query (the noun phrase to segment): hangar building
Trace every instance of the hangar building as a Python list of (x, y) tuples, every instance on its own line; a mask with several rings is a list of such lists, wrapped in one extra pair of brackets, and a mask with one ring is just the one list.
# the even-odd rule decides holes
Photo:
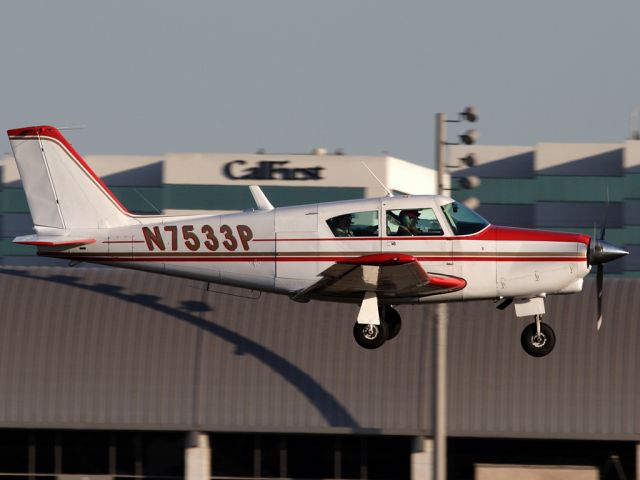
[[(475, 167), (457, 169), (453, 173), (454, 196), (462, 201), (473, 195), (480, 200), (479, 213), (496, 224), (553, 230), (573, 231), (593, 235), (594, 223), (599, 228), (606, 216), (607, 228), (607, 239), (626, 248), (631, 254), (621, 261), (612, 264), (610, 271), (631, 276), (639, 276), (640, 266), (640, 140), (628, 140), (621, 144), (586, 144), (540, 143), (532, 147), (506, 146), (454, 146), (449, 149), (449, 164), (455, 164), (460, 158), (472, 153), (476, 156)], [(478, 188), (467, 190), (460, 188), (459, 178), (470, 175), (479, 176), (482, 182)]]
[[(400, 336), (375, 352), (361, 350), (350, 335), (357, 307), (326, 303), (298, 304), (274, 295), (258, 295), (178, 279), (114, 269), (57, 266), (61, 263), (35, 258), (30, 247), (12, 245), (11, 238), (30, 232), (31, 221), (12, 157), (1, 158), (0, 246), (3, 314), (0, 320), (0, 476), (20, 478), (193, 478), (194, 472), (213, 478), (419, 478), (416, 472), (432, 459), (434, 327), (430, 307), (400, 307), (404, 325)], [(547, 318), (559, 335), (556, 350), (548, 357), (534, 360), (522, 352), (518, 341), (525, 321), (488, 303), (451, 305), (448, 394), (449, 478), (472, 479), (507, 465), (549, 467), (586, 478), (640, 478), (637, 474), (640, 436), (637, 338), (638, 280), (619, 277), (606, 280), (605, 327), (595, 334), (595, 286), (588, 280), (583, 294), (549, 299)], [(361, 165), (362, 160), (395, 193), (433, 193), (434, 171), (391, 157), (358, 157), (317, 151), (312, 155), (264, 154), (168, 154), (157, 156), (87, 156), (88, 161), (131, 211), (172, 214), (238, 210), (254, 207), (246, 184), (259, 183), (276, 206), (383, 195), (383, 189)], [(453, 175), (478, 174), (484, 183), (475, 192), (453, 191), (460, 200), (471, 194), (481, 198), (480, 212), (495, 223), (593, 232), (591, 223), (604, 215), (602, 186), (610, 182), (609, 238), (633, 251), (618, 270), (631, 278), (639, 271), (635, 257), (635, 164), (640, 162), (638, 141), (618, 145), (538, 145), (534, 147), (473, 147), (479, 158), (477, 167)], [(469, 151), (452, 148), (452, 160)]]
[[(119, 269), (5, 266), (0, 269), (2, 315), (0, 319), (0, 472), (1, 476), (60, 478), (75, 475), (105, 478), (181, 478), (189, 467), (197, 469), (203, 457), (211, 478), (280, 478), (409, 479), (422, 462), (429, 461), (433, 426), (434, 325), (431, 306), (400, 306), (404, 326), (399, 336), (374, 352), (357, 347), (351, 334), (357, 306), (317, 302), (300, 304), (270, 293), (251, 299), (241, 290), (209, 291), (199, 282)], [(448, 378), (449, 479), (472, 479), (480, 465), (543, 465), (604, 473), (602, 478), (616, 478), (616, 464), (634, 479), (640, 438), (640, 354), (636, 346), (639, 333), (640, 284), (636, 279), (610, 278), (606, 282), (605, 323), (599, 334), (595, 328), (595, 282), (588, 282), (583, 294), (550, 298), (546, 311), (559, 339), (555, 351), (547, 357), (535, 359), (523, 353), (518, 340), (526, 319), (516, 319), (512, 310), (501, 312), (490, 302), (450, 305)]]

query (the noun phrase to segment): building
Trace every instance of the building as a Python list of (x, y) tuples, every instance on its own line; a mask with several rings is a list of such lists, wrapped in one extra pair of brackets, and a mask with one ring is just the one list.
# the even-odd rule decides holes
[[(29, 233), (31, 221), (12, 157), (1, 159), (1, 300), (3, 314), (0, 318), (0, 476), (58, 478), (274, 478), (417, 479), (432, 463), (434, 338), (433, 307), (402, 306), (403, 332), (375, 353), (357, 348), (350, 333), (358, 307), (331, 303), (299, 304), (279, 296), (246, 292), (180, 279), (117, 269), (65, 267), (33, 257), (33, 250), (11, 244), (12, 236)], [(526, 321), (495, 309), (491, 302), (450, 305), (448, 397), (449, 479), (485, 478), (508, 466), (548, 468), (581, 478), (640, 477), (640, 423), (636, 316), (640, 311), (640, 284), (636, 278), (607, 278), (604, 329), (595, 332), (595, 287), (587, 280), (583, 294), (548, 299), (548, 319), (559, 337), (555, 351), (547, 357), (535, 360), (523, 353), (518, 340)], [(247, 185), (259, 183), (276, 206), (383, 195), (382, 187), (361, 165), (362, 159), (385, 184), (397, 193), (434, 193), (434, 171), (393, 158), (328, 155), (320, 151), (313, 155), (268, 155), (169, 154), (158, 156), (87, 156), (88, 161), (131, 211), (172, 214), (239, 210), (254, 207)], [(478, 166), (453, 176), (472, 174), (482, 177), (483, 184), (472, 193), (481, 199), (480, 212), (495, 223), (593, 231), (588, 219), (604, 217), (605, 184), (610, 181), (607, 239), (634, 248), (634, 159), (640, 157), (635, 141), (616, 146), (472, 147), (479, 159)], [(619, 271), (633, 277), (635, 263), (627, 263)], [(454, 147), (450, 162), (470, 150)], [(471, 193), (455, 189), (454, 196), (463, 199)]]
[[(385, 191), (363, 163), (390, 189), (398, 193), (421, 194), (434, 193), (436, 180), (434, 170), (388, 156), (349, 156), (341, 154), (327, 154), (322, 148), (309, 155), (277, 154), (181, 154), (170, 153), (158, 156), (140, 156), (88, 155), (85, 159), (128, 209), (137, 213), (176, 215), (195, 213), (237, 211), (256, 207), (247, 186), (259, 183), (274, 206), (285, 206), (386, 195)], [(35, 250), (28, 246), (14, 245), (11, 241), (15, 236), (32, 233), (31, 219), (15, 162), (12, 156), (5, 156), (0, 161), (1, 194), (0, 211), (0, 256), (4, 264), (18, 264), (33, 263)], [(35, 259), (36, 264), (44, 264), (42, 259)]]
[[(0, 269), (2, 315), (0, 319), (0, 475), (13, 477), (89, 478), (180, 478), (189, 470), (199, 470), (216, 478), (322, 478), (419, 479), (417, 471), (431, 462), (433, 423), (434, 325), (431, 306), (400, 306), (404, 328), (398, 337), (376, 352), (360, 349), (350, 335), (358, 306), (316, 302), (300, 304), (270, 293), (249, 299), (247, 292), (207, 288), (203, 283), (115, 268), (5, 267)], [(616, 478), (616, 464), (632, 479), (640, 462), (640, 396), (638, 334), (640, 283), (637, 279), (608, 278), (604, 328), (598, 333), (595, 328), (595, 284), (589, 281), (583, 294), (549, 298), (548, 318), (559, 336), (556, 348), (550, 356), (535, 360), (523, 352), (518, 341), (526, 319), (516, 319), (512, 311), (498, 311), (491, 302), (450, 305), (448, 406), (449, 442), (449, 479), (471, 479), (479, 465), (542, 465), (603, 473), (602, 478)]]
[[(502, 146), (452, 146), (449, 152), (449, 164), (454, 164), (460, 158), (472, 152), (477, 160), (476, 166), (453, 171), (454, 196), (463, 200), (471, 196), (481, 200), (478, 212), (496, 224), (579, 232), (593, 235), (594, 225), (599, 230), (606, 216), (607, 239), (626, 248), (631, 254), (622, 261), (611, 265), (610, 272), (636, 276), (640, 273), (640, 217), (638, 213), (640, 204), (640, 140), (629, 140), (621, 144), (570, 144), (540, 143), (532, 147)], [(470, 175), (478, 176), (483, 181), (478, 188), (470, 190), (460, 188), (459, 178)]]

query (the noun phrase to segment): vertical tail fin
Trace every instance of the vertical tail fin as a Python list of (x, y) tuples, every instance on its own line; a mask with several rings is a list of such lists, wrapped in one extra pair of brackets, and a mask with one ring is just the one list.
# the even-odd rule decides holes
[(138, 224), (136, 220), (116, 198), (58, 130), (50, 126), (36, 126), (9, 130), (8, 135), (28, 202), (34, 225), (65, 230), (88, 228), (107, 228)]

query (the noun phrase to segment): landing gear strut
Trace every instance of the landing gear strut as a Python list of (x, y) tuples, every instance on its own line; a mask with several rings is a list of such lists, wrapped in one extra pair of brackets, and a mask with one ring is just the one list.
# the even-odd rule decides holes
[(534, 357), (542, 357), (548, 355), (554, 348), (556, 341), (555, 333), (549, 325), (541, 321), (543, 315), (535, 315), (535, 322), (528, 325), (523, 331), (521, 337), (521, 344), (526, 353)]
[(388, 340), (390, 340), (397, 336), (401, 329), (401, 318), (398, 312), (391, 306), (386, 305), (379, 307), (379, 316), (380, 324), (358, 323), (355, 324), (353, 330), (354, 337), (357, 343), (362, 347), (368, 349), (375, 349), (380, 347)]

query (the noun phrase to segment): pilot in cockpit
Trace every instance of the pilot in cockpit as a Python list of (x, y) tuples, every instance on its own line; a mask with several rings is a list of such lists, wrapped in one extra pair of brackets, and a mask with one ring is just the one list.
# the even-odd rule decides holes
[(331, 229), (336, 237), (350, 237), (355, 236), (351, 228), (352, 220), (351, 214), (347, 214), (336, 217), (333, 221), (335, 226)]
[(397, 231), (397, 236), (413, 236), (420, 235), (422, 232), (418, 229), (417, 225), (419, 214), (418, 210), (402, 210), (399, 215), (400, 224)]

